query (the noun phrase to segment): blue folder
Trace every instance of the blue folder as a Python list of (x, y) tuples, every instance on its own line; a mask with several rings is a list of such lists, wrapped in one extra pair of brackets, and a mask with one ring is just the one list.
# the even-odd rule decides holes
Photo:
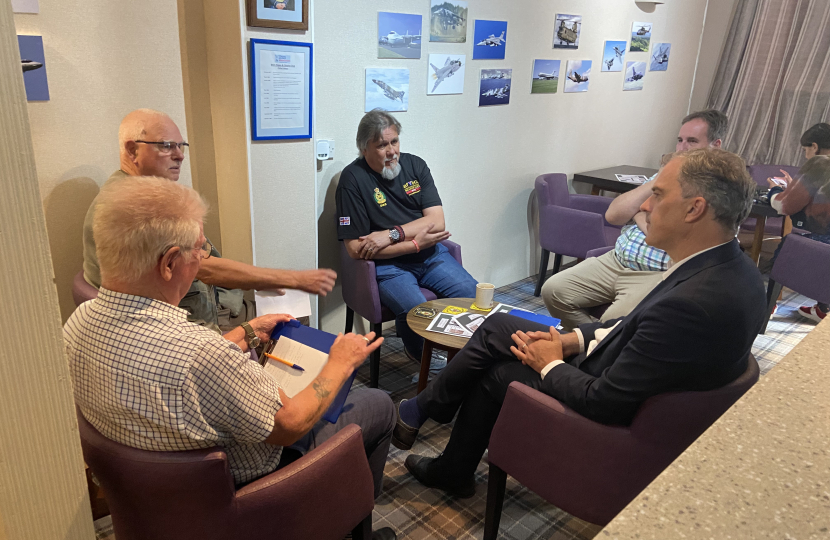
[[(288, 323), (279, 323), (274, 329), (271, 335), (272, 340), (283, 336), (328, 354), (331, 347), (337, 336), (320, 330), (300, 325), (298, 321), (293, 320)], [(336, 423), (356, 375), (356, 369), (349, 378), (345, 381), (338, 394), (323, 417), (327, 422)]]
[(560, 328), (561, 319), (559, 319), (518, 309), (513, 309), (508, 313), (511, 315), (528, 320), (542, 324), (549, 327)]

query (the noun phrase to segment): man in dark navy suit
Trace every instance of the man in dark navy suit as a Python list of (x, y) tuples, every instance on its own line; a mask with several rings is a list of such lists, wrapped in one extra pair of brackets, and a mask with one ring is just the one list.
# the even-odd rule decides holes
[(427, 417), (446, 424), (459, 414), (444, 453), (437, 458), (408, 455), (406, 467), (421, 483), (463, 497), (475, 494), (473, 474), (489, 442), (489, 437), (510, 383), (517, 380), (557, 399), (587, 418), (606, 424), (630, 424), (640, 404), (649, 397), (670, 391), (685, 390), (703, 391), (727, 385), (745, 371), (753, 341), (765, 317), (765, 294), (761, 276), (752, 261), (742, 253), (734, 234), (750, 210), (755, 187), (740, 156), (716, 149), (701, 149), (676, 155), (661, 171), (641, 209), (647, 213), (647, 244), (665, 250), (673, 261), (660, 284), (625, 318), (581, 325), (572, 333), (560, 335), (555, 330), (508, 315), (494, 315), (487, 320), (448, 366), (416, 399), (402, 402), (392, 444), (409, 449)]

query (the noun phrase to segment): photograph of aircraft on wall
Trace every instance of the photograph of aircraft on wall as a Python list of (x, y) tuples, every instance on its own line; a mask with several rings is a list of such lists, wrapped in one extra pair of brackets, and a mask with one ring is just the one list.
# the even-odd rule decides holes
[(575, 60), (569, 60), (567, 63), (567, 73), (564, 88), (564, 93), (581, 92), (586, 92), (588, 89), (589, 79), (592, 65), (592, 61), (586, 60), (581, 61)]
[(531, 93), (557, 93), (560, 69), (560, 60), (555, 60), (535, 59), (533, 65), (532, 74)]
[(400, 58), (417, 59), (421, 58), (421, 39), (422, 15), (417, 15), (386, 12), (378, 12), (378, 58)]
[(625, 55), (627, 43), (626, 41), (606, 41), (604, 49), (601, 70), (603, 72), (621, 72), (623, 69)]
[(505, 59), (507, 21), (476, 20), (474, 30), (474, 40), (473, 59)]
[(630, 50), (632, 52), (648, 52), (651, 37), (652, 27), (652, 23), (642, 22), (634, 22), (632, 28)]
[(480, 75), (479, 106), (502, 105), (509, 103), (512, 78), (512, 69), (482, 69)]
[(392, 112), (403, 112), (408, 110), (410, 69), (396, 69), (366, 68), (365, 103), (365, 113), (377, 108)]
[(427, 95), (463, 94), (464, 76), (467, 55), (429, 54), (429, 73), (427, 91)]
[(431, 0), (430, 19), (430, 42), (441, 42), (466, 43), (467, 21), (467, 14), (468, 10), (466, 1), (458, 0)]
[(639, 62), (629, 61), (626, 66), (624, 86), (623, 90), (642, 90), (644, 77), (646, 68), (646, 62)]
[(671, 49), (671, 43), (655, 43), (651, 58), (649, 70), (652, 71), (667, 71)]
[(554, 29), (553, 48), (576, 49), (578, 48), (582, 22), (582, 18), (580, 15), (556, 14)]

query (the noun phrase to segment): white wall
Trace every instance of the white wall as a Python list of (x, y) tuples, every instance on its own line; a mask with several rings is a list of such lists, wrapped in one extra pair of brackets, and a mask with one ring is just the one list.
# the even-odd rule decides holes
[[(71, 281), (82, 265), (82, 222), (89, 205), (108, 176), (119, 167), (117, 132), (121, 119), (134, 108), (147, 107), (165, 111), (175, 120), (186, 138), (186, 128), (176, 4), (165, 0), (144, 0), (140, 2), (114, 2), (107, 0), (67, 0), (59, 2), (40, 0), (40, 14), (16, 14), (14, 18), (17, 34), (43, 35), (50, 101), (29, 103), (28, 108), (41, 195), (46, 213), (47, 227), (63, 319), (72, 312)], [(191, 185), (189, 165), (187, 159), (182, 169), (181, 182)]]
[[(422, 15), (425, 32), (428, 28), (429, 1), (405, 0), (393, 4), (380, 0), (343, 3), (335, 0), (317, 0), (314, 12), (315, 39), (316, 109), (315, 137), (336, 139), (337, 159), (323, 162), (317, 181), (320, 265), (337, 267), (337, 245), (334, 227), (334, 187), (339, 172), (356, 156), (354, 140), (357, 125), (364, 112), (364, 71), (366, 67), (410, 68), (410, 111), (396, 114), (403, 126), (401, 150), (421, 155), (429, 164), (443, 201), (448, 229), (463, 248), (464, 265), (476, 279), (501, 286), (537, 273), (537, 245), (530, 221), (534, 177), (545, 172), (571, 173), (622, 164), (657, 167), (661, 153), (672, 150), (680, 119), (687, 113), (703, 20), (706, 0), (673, 1), (657, 7), (655, 13), (645, 14), (631, 2), (588, 2), (577, 0), (522, 2), (483, 0), (470, 2), (467, 44), (423, 43), (421, 60), (382, 60), (377, 58), (377, 11), (395, 11)], [(672, 42), (672, 53), (668, 72), (647, 72), (642, 92), (623, 92), (623, 73), (600, 73), (601, 52), (606, 39), (628, 40), (633, 21), (654, 22), (652, 42)], [(563, 94), (543, 95), (530, 95), (531, 65), (535, 58), (555, 59), (566, 60), (593, 60), (589, 92), (580, 94)], [(426, 96), (429, 53), (467, 54), (464, 94), (448, 96)], [(474, 19), (508, 20), (506, 60), (471, 60)], [(513, 68), (510, 105), (478, 108), (478, 70), (496, 67)], [(556, 12), (581, 14), (584, 22), (578, 51), (551, 49)], [(329, 331), (341, 330), (344, 310), (339, 292), (321, 301), (322, 326)], [(628, 53), (625, 60), (648, 60), (648, 53)]]

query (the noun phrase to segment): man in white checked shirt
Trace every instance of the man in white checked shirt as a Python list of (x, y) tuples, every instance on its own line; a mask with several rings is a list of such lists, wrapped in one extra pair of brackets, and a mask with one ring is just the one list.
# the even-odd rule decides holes
[[(245, 333), (241, 328), (231, 331), (227, 338), (187, 320), (187, 311), (176, 307), (197, 274), (206, 244), (202, 224), (207, 206), (194, 190), (164, 179), (148, 177), (117, 181), (101, 191), (93, 227), (102, 276), (99, 297), (80, 306), (65, 324), (64, 335), (77, 404), (86, 419), (106, 437), (126, 445), (147, 450), (170, 451), (223, 446), (236, 484), (244, 484), (278, 468), (283, 447), (300, 442), (300, 451), (316, 447), (348, 423), (360, 424), (378, 496), (395, 416), (394, 406), (385, 392), (369, 389), (351, 392), (337, 425), (320, 420), (345, 380), (383, 340), (373, 335), (339, 335), (330, 351), (329, 362), (310, 386), (289, 400), (273, 378), (247, 355), (247, 343), (234, 334)], [(249, 321), (259, 338), (266, 340), (277, 323), (290, 321), (290, 315), (267, 315)]]

